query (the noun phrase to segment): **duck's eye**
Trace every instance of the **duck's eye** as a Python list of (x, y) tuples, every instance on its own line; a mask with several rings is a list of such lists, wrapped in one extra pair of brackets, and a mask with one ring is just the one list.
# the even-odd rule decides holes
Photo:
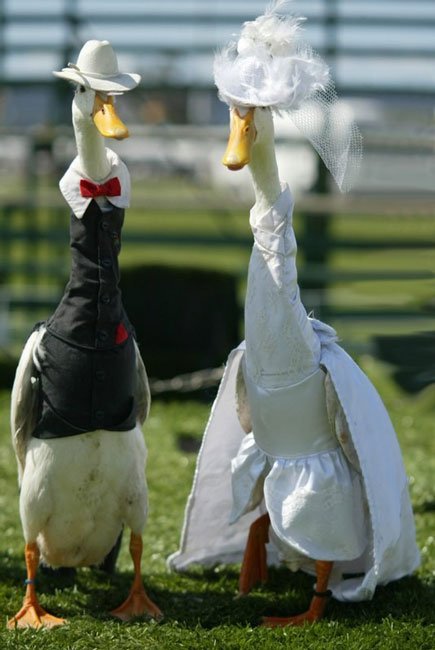
[(79, 86), (79, 91), (80, 93), (84, 93), (86, 90), (86, 88), (82, 85)]

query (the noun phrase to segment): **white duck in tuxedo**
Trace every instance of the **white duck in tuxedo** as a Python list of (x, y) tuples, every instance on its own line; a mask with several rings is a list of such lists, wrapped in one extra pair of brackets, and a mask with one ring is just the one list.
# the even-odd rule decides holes
[[(267, 580), (267, 541), (272, 555), (281, 559), (293, 570), (302, 569), (316, 576), (315, 590), (307, 612), (292, 616), (263, 618), (265, 626), (297, 625), (321, 619), (329, 594), (340, 600), (361, 600), (371, 598), (376, 587), (414, 571), (419, 561), (406, 477), (396, 436), (379, 395), (361, 370), (338, 345), (335, 332), (328, 326), (308, 317), (299, 295), (296, 264), (296, 240), (292, 225), (293, 198), (288, 187), (280, 182), (274, 148), (273, 110), (288, 112), (303, 124), (311, 123), (307, 102), (328, 111), (328, 129), (334, 124), (334, 95), (326, 66), (309, 48), (298, 45), (298, 19), (276, 15), (278, 3), (256, 21), (245, 24), (237, 48), (224, 51), (216, 60), (215, 79), (220, 97), (230, 105), (230, 139), (222, 162), (232, 171), (250, 165), (256, 202), (249, 216), (254, 242), (249, 266), (245, 311), (245, 343), (232, 352), (208, 423), (187, 508), (180, 550), (168, 559), (171, 567), (183, 570), (192, 563), (234, 562), (243, 558), (239, 584), (239, 594), (247, 594), (256, 582)], [(360, 156), (359, 131), (350, 123), (345, 134), (336, 129), (318, 132), (314, 140), (340, 186), (348, 184), (349, 164), (356, 166)], [(333, 131), (339, 140), (328, 145), (328, 137)], [(323, 95), (329, 86), (329, 101)]]
[(108, 41), (88, 41), (81, 50), (77, 62), (54, 74), (73, 82), (75, 86), (72, 114), (78, 155), (60, 182), (60, 188), (71, 209), (71, 274), (63, 297), (53, 315), (32, 333), (25, 346), (18, 367), (12, 393), (11, 421), (13, 442), (18, 462), (20, 489), (20, 513), (26, 545), (27, 587), (22, 609), (8, 623), (8, 628), (62, 625), (66, 620), (48, 614), (40, 605), (35, 591), (35, 579), (40, 558), (51, 567), (80, 567), (100, 564), (111, 550), (125, 525), (131, 529), (130, 550), (134, 565), (134, 580), (128, 599), (111, 614), (125, 620), (144, 613), (159, 619), (162, 613), (146, 594), (141, 577), (142, 536), (147, 516), (147, 491), (145, 475), (146, 450), (141, 427), (148, 414), (150, 398), (146, 372), (121, 300), (118, 261), (124, 210), (129, 205), (130, 185), (128, 170), (115, 153), (104, 146), (104, 136), (120, 139), (128, 137), (128, 130), (116, 114), (113, 93), (122, 94), (139, 84), (139, 75), (119, 72), (116, 56)]

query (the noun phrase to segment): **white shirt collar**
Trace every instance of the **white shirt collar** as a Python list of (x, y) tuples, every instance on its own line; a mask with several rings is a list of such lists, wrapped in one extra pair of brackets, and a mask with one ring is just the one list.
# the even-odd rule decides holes
[[(59, 186), (62, 194), (72, 210), (74, 214), (78, 219), (82, 218), (92, 198), (82, 197), (80, 191), (80, 180), (86, 178), (81, 170), (79, 158), (78, 155), (72, 162), (69, 168), (59, 182)], [(130, 203), (131, 186), (130, 179), (130, 175), (126, 166), (115, 152), (110, 149), (106, 148), (107, 157), (111, 165), (111, 170), (108, 176), (99, 183), (103, 183), (114, 177), (118, 177), (121, 187), (121, 195), (106, 197), (109, 202), (113, 205), (120, 208), (128, 208)]]

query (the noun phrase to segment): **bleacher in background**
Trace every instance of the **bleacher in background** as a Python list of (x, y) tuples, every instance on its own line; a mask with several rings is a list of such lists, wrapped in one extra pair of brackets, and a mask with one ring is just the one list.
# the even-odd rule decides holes
[[(108, 38), (115, 46), (123, 63), (129, 63), (144, 76), (142, 84), (146, 87), (166, 85), (194, 88), (211, 86), (211, 63), (213, 51), (238, 32), (243, 21), (252, 19), (263, 11), (267, 3), (263, 0), (218, 0), (208, 3), (198, 0), (126, 0), (122, 4), (111, 0), (40, 0), (36, 3), (31, 0), (0, 0), (0, 30), (1, 34), (0, 81), (8, 84), (53, 83), (48, 71), (61, 67), (74, 58), (82, 43), (89, 38)], [(291, 11), (307, 16), (306, 32), (309, 42), (328, 58), (335, 71), (340, 87), (357, 94), (372, 92), (429, 95), (435, 92), (434, 59), (435, 8), (432, 0), (314, 0), (296, 1), (291, 3)]]

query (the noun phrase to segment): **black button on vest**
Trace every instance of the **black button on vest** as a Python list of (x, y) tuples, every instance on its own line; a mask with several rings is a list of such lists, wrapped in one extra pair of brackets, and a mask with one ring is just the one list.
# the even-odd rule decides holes
[[(63, 437), (102, 428), (122, 431), (134, 428), (136, 420), (136, 362), (132, 328), (122, 305), (119, 278), (118, 256), (124, 215), (124, 210), (112, 206), (112, 211), (102, 213), (97, 203), (92, 200), (81, 220), (72, 215), (70, 228), (72, 260), (70, 278), (58, 307), (46, 324), (47, 330), (42, 343), (40, 387), (40, 416), (33, 436), (41, 438)], [(128, 336), (122, 336), (120, 345), (117, 336), (121, 328)]]

